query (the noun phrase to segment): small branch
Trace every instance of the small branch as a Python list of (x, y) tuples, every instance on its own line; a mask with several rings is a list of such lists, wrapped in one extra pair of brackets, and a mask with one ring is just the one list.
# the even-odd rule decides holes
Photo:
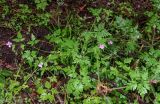
[(122, 87), (112, 88), (112, 92), (114, 90), (118, 90), (126, 88), (126, 86)]
[(60, 104), (64, 104), (64, 100), (63, 102), (61, 98), (58, 94), (56, 96), (59, 101)]
[(141, 52), (144, 46), (144, 44), (142, 44), (139, 50), (139, 52)]
[(33, 104), (35, 104), (34, 100), (33, 99), (30, 95), (31, 94), (27, 93), (31, 100)]
[(155, 27), (153, 27), (153, 35), (151, 43), (153, 47), (155, 36)]

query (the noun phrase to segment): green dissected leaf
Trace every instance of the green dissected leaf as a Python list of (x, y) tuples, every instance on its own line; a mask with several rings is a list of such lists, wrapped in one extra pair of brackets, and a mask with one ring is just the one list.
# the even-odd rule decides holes
[(5, 83), (5, 77), (2, 75), (0, 75), (0, 83)]
[(131, 63), (131, 62), (133, 58), (125, 58), (124, 61), (124, 63), (128, 64)]
[(62, 39), (59, 37), (55, 35), (60, 35), (58, 33), (56, 34), (50, 34), (44, 37), (50, 41), (48, 42), (54, 43), (58, 43), (56, 44), (62, 43)]
[(139, 93), (140, 93), (141, 96), (143, 96), (148, 92), (146, 88), (147, 87), (142, 86), (138, 86), (137, 88)]
[(31, 37), (31, 41), (28, 42), (28, 44), (30, 44), (32, 46), (38, 43), (40, 41), (35, 39), (37, 38), (32, 34)]
[(56, 54), (51, 54), (47, 57), (48, 61), (55, 61), (58, 57), (58, 55)]
[(94, 16), (99, 16), (102, 10), (103, 9), (99, 9), (89, 8), (89, 10), (92, 14)]
[(32, 41), (36, 40), (36, 38), (32, 33), (31, 35), (31, 39)]
[(12, 72), (8, 70), (2, 69), (0, 72), (0, 83), (5, 83), (6, 79), (6, 77), (7, 77), (11, 76)]
[(0, 75), (2, 75), (6, 77), (10, 76), (12, 73), (11, 71), (7, 70), (1, 70), (0, 73)]
[(26, 50), (22, 55), (22, 58), (27, 60), (27, 64), (28, 62), (30, 66), (32, 66), (34, 61), (37, 57), (37, 52), (35, 51)]
[(20, 42), (24, 41), (24, 39), (20, 31), (19, 33), (18, 31), (17, 36), (15, 39), (12, 40), (16, 42)]
[(116, 63), (119, 67), (128, 72), (130, 71), (130, 67), (127, 66), (129, 65), (125, 65), (127, 64), (119, 61), (116, 61)]
[(95, 26), (94, 29), (94, 33), (96, 38), (101, 38), (99, 37), (103, 38), (101, 37), (111, 36), (111, 35), (105, 28), (105, 24), (101, 23), (99, 24), (97, 25), (99, 26)]
[(48, 1), (51, 1), (49, 0), (36, 0), (34, 1), (36, 4), (37, 9), (45, 10), (46, 6), (48, 5)]
[(82, 78), (82, 82), (84, 86), (83, 85), (84, 89), (84, 90), (88, 90), (87, 89), (92, 87), (91, 82), (91, 78), (89, 76), (85, 76), (83, 77)]
[(87, 43), (93, 36), (93, 32), (88, 31), (84, 31), (83, 33), (82, 31), (82, 35), (86, 41)]
[(75, 47), (75, 50), (78, 46), (78, 43), (76, 41), (68, 39), (64, 39), (64, 41), (61, 45), (64, 49), (71, 48), (69, 49), (74, 49)]
[(9, 90), (11, 90), (11, 91), (15, 89), (16, 87), (20, 85), (20, 82), (14, 80), (10, 80)]
[(123, 29), (121, 28), (128, 29), (132, 24), (132, 22), (130, 20), (126, 19), (126, 20), (121, 17), (123, 16), (116, 16), (115, 24), (114, 25), (118, 26), (116, 27)]
[(45, 94), (46, 92), (46, 90), (42, 87), (38, 87), (37, 92), (39, 94)]
[(159, 0), (151, 0), (151, 2), (152, 2), (154, 7), (156, 8), (154, 9), (160, 10), (160, 4)]
[(61, 35), (62, 32), (61, 29), (56, 29), (58, 30), (54, 31), (54, 36), (56, 36), (56, 37)]
[(137, 45), (135, 41), (128, 41), (126, 45), (126, 49), (125, 50), (126, 52), (130, 52), (135, 51), (135, 50), (137, 47)]
[(46, 97), (47, 97), (47, 98), (51, 103), (54, 99), (54, 96), (49, 93), (48, 93)]
[(58, 93), (59, 92), (55, 89), (53, 88), (52, 87), (51, 92), (53, 95)]
[(78, 79), (70, 79), (68, 82), (67, 86), (66, 87), (67, 92), (70, 94), (72, 94), (77, 97), (83, 92), (83, 86), (82, 82)]
[(51, 87), (51, 83), (47, 81), (45, 83), (45, 87), (48, 89), (52, 88)]
[(155, 104), (159, 104), (160, 102), (160, 93), (156, 93), (156, 97)]
[(18, 32), (17, 37), (18, 39), (22, 39), (23, 38), (21, 32)]
[(138, 93), (142, 96), (144, 96), (150, 89), (149, 85), (150, 87), (149, 83), (148, 74), (148, 72), (144, 70), (145, 71), (139, 71), (138, 69), (135, 71), (131, 71), (130, 74), (131, 80), (128, 84), (128, 89), (137, 90), (138, 90)]
[(77, 77), (77, 72), (76, 74), (75, 67), (73, 65), (72, 67), (68, 67), (64, 68), (63, 69), (67, 76), (68, 74), (68, 76), (73, 78)]
[(138, 30), (138, 26), (133, 26), (133, 25), (131, 20), (122, 18), (122, 16), (117, 16), (115, 21), (114, 24), (115, 28), (119, 29), (125, 37), (128, 37), (132, 39), (132, 42), (134, 40), (135, 41), (140, 38), (141, 35), (139, 31)]
[[(89, 97), (88, 98), (83, 100), (83, 104), (106, 104), (106, 103), (106, 101), (100, 97), (91, 97), (93, 96)], [(108, 104), (113, 104), (111, 103), (107, 103)]]

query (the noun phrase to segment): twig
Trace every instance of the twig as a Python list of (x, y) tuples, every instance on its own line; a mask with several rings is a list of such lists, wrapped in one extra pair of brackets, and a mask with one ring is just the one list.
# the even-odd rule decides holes
[(33, 104), (35, 104), (34, 101), (30, 95), (30, 94), (27, 93), (31, 100)]
[(153, 47), (155, 35), (155, 27), (153, 27), (153, 35), (151, 43)]
[(113, 92), (113, 90), (118, 90), (126, 88), (126, 86), (123, 87), (111, 88)]
[(144, 46), (144, 44), (142, 44), (139, 50), (139, 52), (141, 52)]
[(61, 98), (58, 94), (56, 96), (59, 101), (60, 104), (64, 104), (64, 100), (63, 102)]

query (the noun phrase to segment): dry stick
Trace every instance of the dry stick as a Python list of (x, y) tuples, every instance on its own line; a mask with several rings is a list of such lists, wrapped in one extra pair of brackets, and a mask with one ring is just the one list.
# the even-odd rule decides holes
[(144, 46), (144, 44), (142, 44), (139, 50), (139, 52), (141, 52)]
[(64, 104), (64, 102), (62, 101), (60, 96), (58, 95), (55, 96), (58, 98), (58, 99), (60, 103), (60, 104)]
[(118, 90), (126, 88), (126, 86), (123, 87), (111, 88), (112, 92), (114, 90)]
[(148, 42), (144, 40), (141, 41), (143, 42), (150, 46), (151, 44)]
[[(133, 64), (131, 67), (131, 68), (135, 69), (137, 66), (139, 62), (139, 59), (137, 59)], [(142, 44), (138, 52), (141, 52), (144, 46), (144, 44)]]
[(28, 77), (24, 82), (22, 85), (22, 86), (26, 84), (27, 82), (34, 74), (39, 68), (38, 68), (34, 70)]
[(154, 26), (153, 31), (152, 43), (151, 43), (153, 47), (155, 36), (155, 28)]
[(52, 54), (53, 52), (43, 50), (33, 46), (33, 48), (43, 52), (45, 53), (49, 53)]
[(33, 104), (35, 104), (34, 100), (33, 99), (30, 95), (30, 94), (27, 93), (31, 100)]
[(159, 40), (160, 38), (160, 36), (159, 36), (154, 39)]

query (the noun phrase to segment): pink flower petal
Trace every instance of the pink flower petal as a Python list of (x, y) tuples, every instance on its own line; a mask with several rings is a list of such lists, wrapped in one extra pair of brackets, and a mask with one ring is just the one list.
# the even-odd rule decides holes
[(104, 49), (106, 47), (102, 44), (100, 44), (99, 47), (100, 49)]
[(112, 43), (114, 42), (110, 40), (108, 43), (110, 45), (114, 44)]
[(38, 64), (38, 67), (42, 68), (43, 67), (43, 63), (42, 62)]
[(10, 48), (12, 47), (12, 42), (9, 41), (5, 44)]

